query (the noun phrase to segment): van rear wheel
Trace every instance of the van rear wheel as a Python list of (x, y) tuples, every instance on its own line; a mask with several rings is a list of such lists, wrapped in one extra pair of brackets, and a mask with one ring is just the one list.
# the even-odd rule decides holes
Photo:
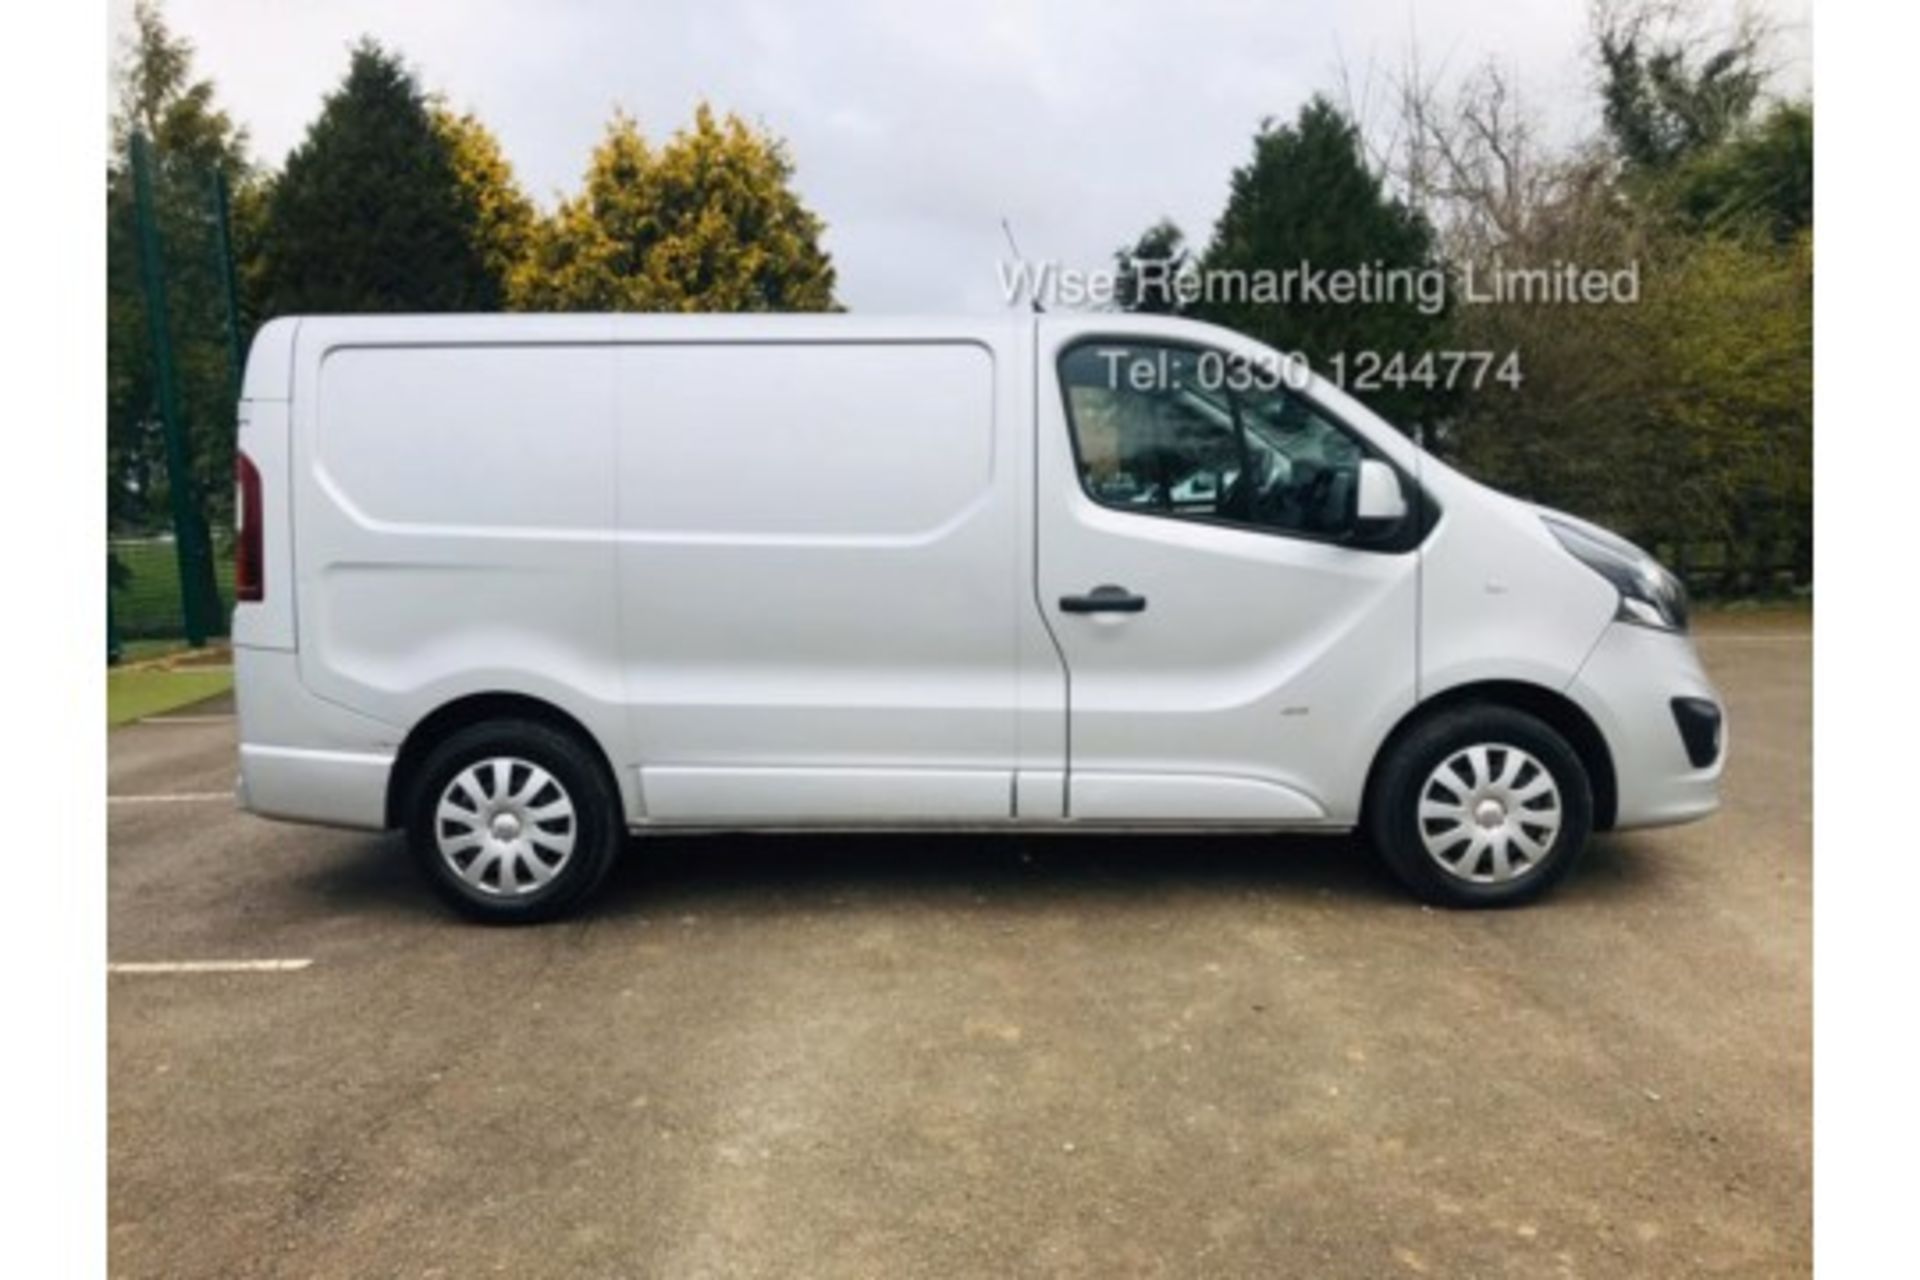
[(1568, 873), (1584, 849), (1591, 831), (1593, 807), (1590, 781), (1578, 754), (1554, 729), (1533, 715), (1500, 705), (1470, 705), (1440, 711), (1416, 726), (1390, 748), (1368, 800), (1368, 829), (1375, 847), (1396, 876), (1422, 900), (1458, 908), (1515, 905), (1539, 897)]
[(504, 719), (472, 724), (450, 735), (427, 755), (417, 776), (408, 809), (407, 839), (417, 865), (440, 895), (463, 914), (488, 922), (511, 923), (550, 920), (576, 907), (601, 883), (618, 853), (623, 829), (616, 791), (598, 759), (573, 737), (538, 722)]

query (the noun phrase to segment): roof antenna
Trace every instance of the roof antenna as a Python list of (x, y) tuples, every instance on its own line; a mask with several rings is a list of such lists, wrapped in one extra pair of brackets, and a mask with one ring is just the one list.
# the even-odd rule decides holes
[[(1002, 214), (1000, 224), (1015, 261), (1021, 263), (1025, 262), (1024, 256), (1019, 249), (1008, 218)], [(1037, 288), (1030, 298), (1031, 310), (1037, 314), (1044, 314), (1045, 310), (1039, 299)]]

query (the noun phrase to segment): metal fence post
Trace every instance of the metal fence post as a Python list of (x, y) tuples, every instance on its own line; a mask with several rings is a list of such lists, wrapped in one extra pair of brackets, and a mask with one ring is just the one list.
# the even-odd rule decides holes
[(184, 627), (188, 644), (199, 648), (217, 628), (218, 599), (209, 540), (197, 503), (177, 391), (159, 233), (153, 205), (150, 147), (145, 137), (136, 131), (130, 138), (141, 273), (153, 353), (157, 398), (162, 425), (181, 590)]
[(113, 591), (109, 582), (106, 605), (107, 623), (107, 662), (109, 666), (117, 664), (123, 656), (123, 647), (117, 626), (113, 602)]
[(224, 169), (216, 163), (212, 177), (212, 190), (216, 251), (222, 284), (228, 346), (230, 385), (236, 413), (242, 390), (244, 366), (244, 345), (230, 227), (230, 205), (228, 185)]

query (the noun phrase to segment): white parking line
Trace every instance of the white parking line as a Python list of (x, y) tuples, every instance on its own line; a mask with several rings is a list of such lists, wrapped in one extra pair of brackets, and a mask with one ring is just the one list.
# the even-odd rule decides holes
[(136, 795), (110, 795), (106, 797), (109, 804), (212, 802), (216, 801), (233, 802), (235, 797), (232, 791), (171, 793)]
[(107, 967), (109, 974), (183, 974), (293, 972), (307, 969), (313, 962), (310, 957), (293, 959), (211, 960), (109, 963)]

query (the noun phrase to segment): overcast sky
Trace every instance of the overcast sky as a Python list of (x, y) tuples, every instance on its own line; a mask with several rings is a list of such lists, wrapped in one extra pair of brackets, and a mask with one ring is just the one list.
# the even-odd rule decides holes
[[(998, 219), (1009, 217), (1026, 255), (1092, 267), (1162, 214), (1204, 242), (1262, 116), (1290, 117), (1314, 90), (1337, 91), (1343, 65), (1357, 86), (1398, 65), (1416, 37), (1427, 66), (1457, 71), (1494, 57), (1516, 72), (1528, 96), (1561, 133), (1592, 124), (1592, 71), (1585, 58), (1586, 0), (1209, 0), (1181, 5), (1070, 0), (1063, 3), (778, 3), (773, 0), (277, 0), (165, 0), (167, 21), (196, 45), (198, 72), (216, 80), (219, 100), (249, 128), (256, 157), (277, 167), (344, 71), (351, 42), (367, 33), (403, 53), (429, 88), (478, 113), (499, 137), (526, 188), (546, 206), (575, 185), (613, 107), (624, 107), (655, 138), (684, 124), (701, 97), (762, 124), (787, 140), (803, 200), (825, 220), (843, 303), (863, 311), (985, 310), (1003, 306), (995, 266), (1006, 255)], [(1787, 89), (1802, 89), (1810, 77), (1808, 0), (1767, 0), (1759, 6), (1785, 28), (1778, 56)], [(116, 42), (122, 38), (133, 0), (110, 0)]]

